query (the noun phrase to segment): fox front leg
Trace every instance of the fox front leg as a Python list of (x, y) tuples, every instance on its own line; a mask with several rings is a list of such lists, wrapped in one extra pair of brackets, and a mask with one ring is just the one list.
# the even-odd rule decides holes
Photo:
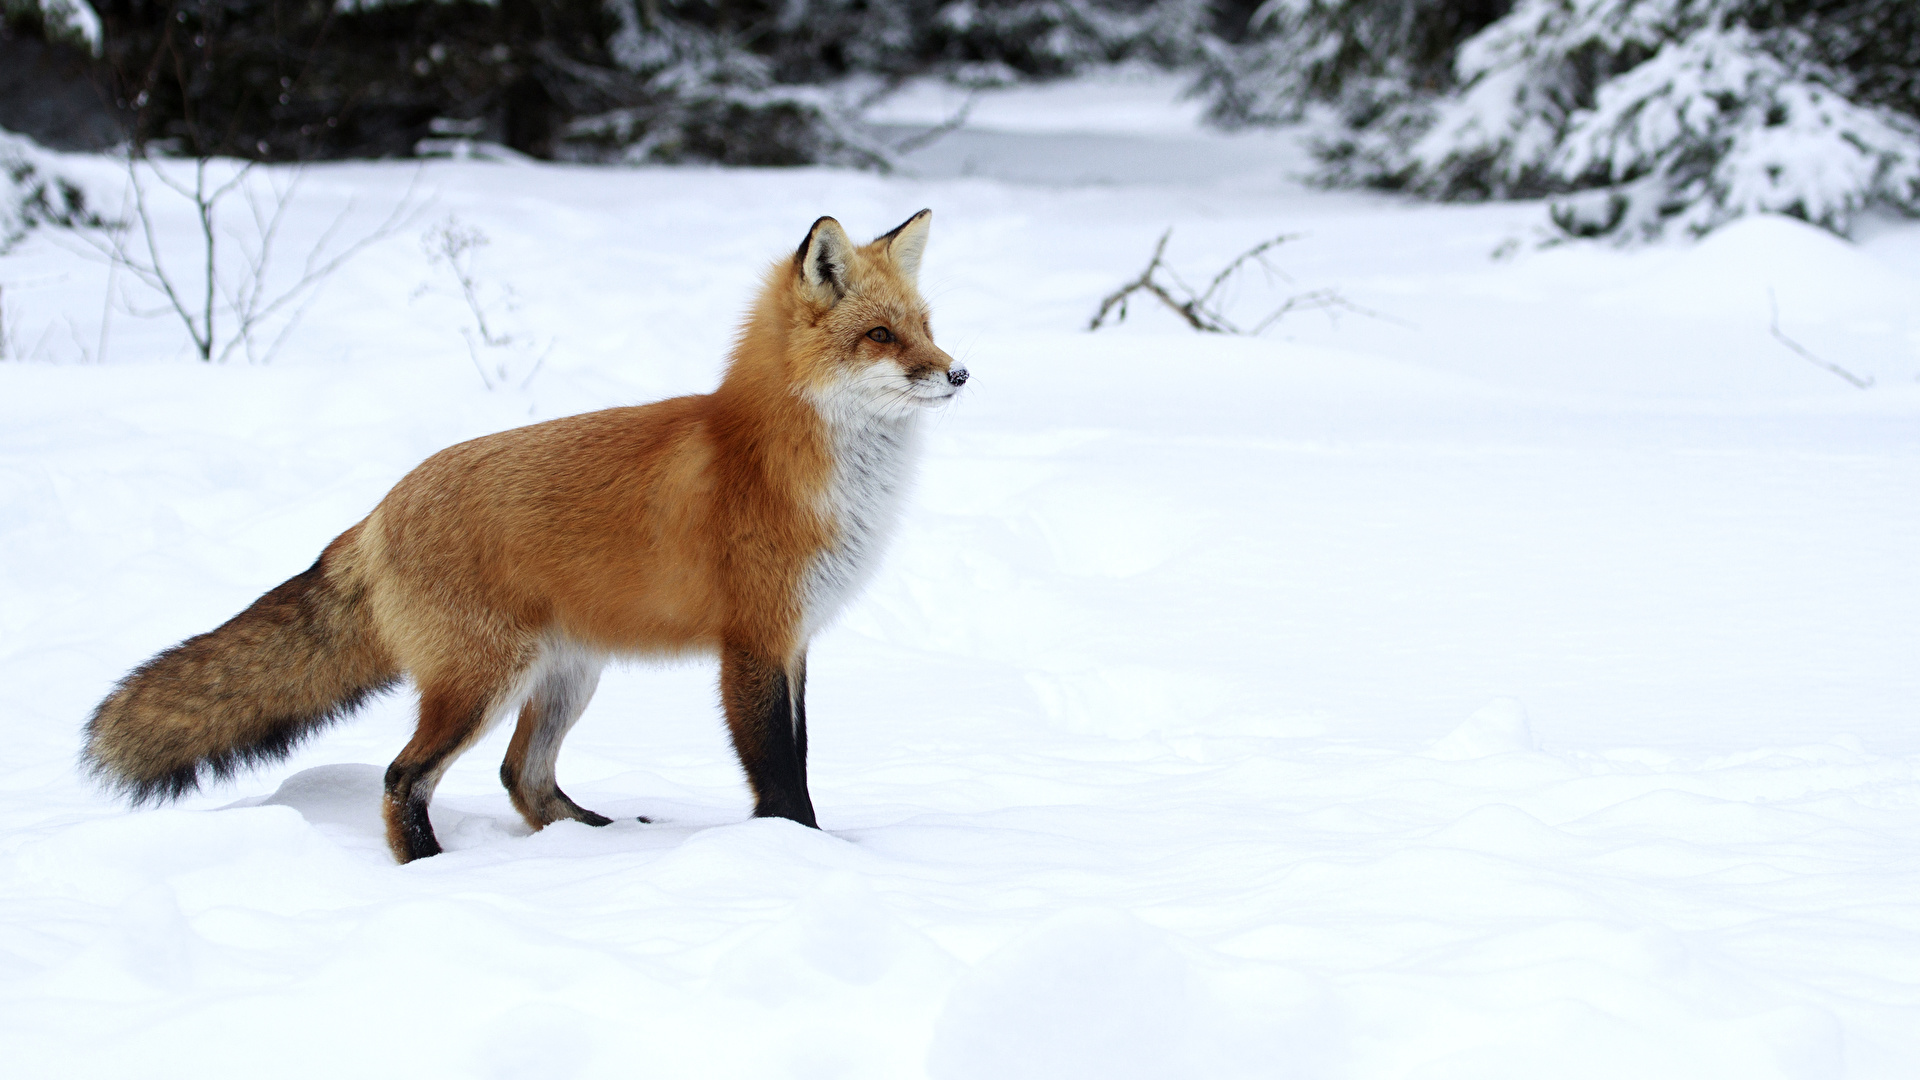
[(784, 817), (809, 827), (818, 828), (807, 784), (804, 696), (805, 674), (804, 656), (788, 664), (766, 658), (747, 648), (730, 646), (723, 651), (721, 670), (721, 694), (732, 740), (756, 799), (755, 817)]

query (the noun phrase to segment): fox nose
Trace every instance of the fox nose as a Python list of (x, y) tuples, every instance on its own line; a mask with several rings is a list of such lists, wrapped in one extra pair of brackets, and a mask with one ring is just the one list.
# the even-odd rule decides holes
[(963, 367), (949, 369), (946, 374), (947, 380), (951, 385), (957, 388), (965, 384), (969, 377), (969, 371)]

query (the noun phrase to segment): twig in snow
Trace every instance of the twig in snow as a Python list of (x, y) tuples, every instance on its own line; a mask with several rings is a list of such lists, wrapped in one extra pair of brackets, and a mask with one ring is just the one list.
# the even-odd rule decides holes
[[(1336, 289), (1320, 289), (1290, 297), (1247, 331), (1237, 326), (1221, 311), (1215, 297), (1225, 285), (1251, 261), (1259, 265), (1270, 277), (1291, 280), (1265, 259), (1267, 251), (1299, 236), (1285, 233), (1262, 242), (1235, 257), (1212, 278), (1204, 291), (1196, 293), (1164, 262), (1164, 253), (1171, 236), (1171, 227), (1160, 238), (1144, 271), (1104, 299), (1087, 327), (1091, 331), (1103, 326), (1111, 312), (1115, 325), (1127, 316), (1129, 296), (1142, 291), (1158, 299), (1200, 332), (1255, 336), (1289, 313), (1304, 310), (1346, 311), (1378, 318), (1386, 318), (1345, 299)], [(1162, 284), (1157, 275), (1163, 269), (1171, 284)]]
[(1091, 331), (1097, 329), (1103, 324), (1110, 310), (1118, 307), (1115, 323), (1123, 322), (1127, 313), (1127, 298), (1136, 291), (1146, 291), (1183, 316), (1197, 330), (1205, 332), (1226, 332), (1220, 328), (1203, 319), (1194, 309), (1196, 305), (1193, 299), (1183, 302), (1175, 299), (1154, 278), (1154, 273), (1161, 265), (1165, 248), (1173, 231), (1170, 227), (1159, 240), (1147, 266), (1141, 275), (1106, 297), (1087, 328)]
[[(513, 334), (499, 331), (490, 319), (494, 305), (483, 298), (483, 286), (476, 265), (476, 252), (491, 243), (484, 231), (451, 216), (422, 236), (422, 246), (430, 265), (444, 265), (456, 284), (474, 325), (460, 327), (460, 333), (467, 346), (470, 358), (489, 391), (509, 382), (512, 351), (528, 353), (535, 345)], [(543, 367), (557, 342), (549, 340), (518, 385), (524, 390)], [(497, 302), (510, 312), (516, 304), (512, 287), (501, 285)], [(508, 351), (492, 353), (498, 362), (490, 366), (482, 358), (482, 349)], [(415, 291), (415, 298), (431, 290), (425, 284)]]
[(1779, 327), (1777, 299), (1773, 287), (1768, 288), (1770, 310), (1770, 331), (1773, 337), (1796, 354), (1811, 363), (1840, 377), (1858, 389), (1868, 389), (1874, 385), (1874, 380), (1869, 376), (1864, 380), (1836, 364), (1823, 360), (1786, 335)]

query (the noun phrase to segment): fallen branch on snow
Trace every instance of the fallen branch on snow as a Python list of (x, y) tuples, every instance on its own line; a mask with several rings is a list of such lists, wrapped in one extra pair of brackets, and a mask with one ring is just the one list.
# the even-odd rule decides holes
[(1871, 377), (1863, 379), (1837, 365), (1823, 360), (1783, 333), (1779, 326), (1779, 315), (1777, 301), (1773, 289), (1769, 286), (1770, 320), (1770, 331), (1773, 337), (1805, 360), (1844, 379), (1858, 389), (1867, 389), (1873, 387), (1874, 381)]
[[(1171, 227), (1160, 237), (1149, 263), (1141, 275), (1105, 298), (1087, 329), (1098, 330), (1113, 311), (1115, 325), (1125, 320), (1129, 296), (1137, 292), (1146, 292), (1183, 317), (1196, 331), (1240, 335), (1257, 335), (1290, 312), (1305, 310), (1342, 310), (1378, 318), (1385, 317), (1354, 304), (1331, 288), (1316, 290), (1290, 297), (1247, 331), (1238, 327), (1220, 310), (1215, 296), (1250, 260), (1261, 266), (1270, 276), (1286, 277), (1264, 259), (1267, 251), (1299, 235), (1286, 233), (1267, 240), (1238, 255), (1213, 277), (1204, 291), (1196, 293), (1164, 263), (1164, 252), (1172, 233)], [(1163, 284), (1155, 275), (1164, 268), (1171, 285)], [(1175, 291), (1184, 295), (1184, 300), (1175, 295)]]

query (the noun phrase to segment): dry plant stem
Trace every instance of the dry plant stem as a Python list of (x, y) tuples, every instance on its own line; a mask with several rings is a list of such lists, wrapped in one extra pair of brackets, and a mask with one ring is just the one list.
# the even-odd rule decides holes
[[(1283, 234), (1263, 241), (1234, 258), (1212, 278), (1205, 290), (1196, 294), (1164, 261), (1164, 252), (1172, 233), (1171, 227), (1160, 238), (1145, 270), (1136, 278), (1106, 297), (1087, 328), (1093, 331), (1103, 326), (1111, 312), (1115, 324), (1126, 318), (1128, 298), (1136, 292), (1147, 292), (1178, 314), (1196, 330), (1209, 333), (1257, 335), (1285, 315), (1298, 310), (1342, 310), (1369, 315), (1376, 314), (1351, 303), (1332, 289), (1317, 290), (1290, 298), (1249, 330), (1240, 329), (1220, 311), (1215, 301), (1216, 294), (1251, 261), (1259, 264), (1271, 277), (1287, 280), (1286, 275), (1267, 262), (1264, 255), (1275, 246), (1297, 238), (1299, 234)], [(1163, 269), (1185, 299), (1178, 298), (1155, 277)]]
[(489, 391), (496, 389), (496, 385), (492, 378), (487, 374), (484, 364), (481, 360), (471, 332), (463, 326), (460, 332), (469, 352), (470, 358), (485, 387)]
[(1147, 266), (1140, 276), (1105, 298), (1089, 325), (1088, 330), (1096, 330), (1103, 324), (1108, 314), (1117, 307), (1114, 323), (1124, 321), (1127, 311), (1127, 298), (1136, 291), (1145, 291), (1157, 298), (1188, 321), (1195, 329), (1203, 332), (1226, 333), (1233, 331), (1207, 318), (1208, 313), (1201, 308), (1203, 298), (1192, 298), (1183, 302), (1176, 299), (1154, 279), (1154, 272), (1161, 267), (1165, 248), (1173, 231), (1170, 227), (1161, 237)]
[(1769, 286), (1770, 322), (1770, 331), (1773, 337), (1796, 354), (1814, 365), (1840, 377), (1858, 389), (1867, 389), (1873, 386), (1874, 380), (1870, 377), (1863, 379), (1835, 364), (1823, 360), (1786, 335), (1780, 328), (1777, 300), (1773, 289)]
[(503, 335), (496, 335), (487, 324), (485, 308), (478, 295), (478, 285), (471, 268), (471, 259), (469, 255), (466, 265), (454, 262), (456, 276), (461, 286), (465, 300), (475, 320), (482, 341), (489, 347), (500, 347), (511, 343), (511, 338)]
[(109, 259), (106, 287), (104, 291), (95, 354), (100, 362), (104, 363), (106, 358), (113, 310), (113, 301), (118, 283), (117, 278), (122, 265), (117, 261)]
[[(485, 233), (477, 227), (464, 226), (451, 216), (447, 221), (431, 230), (423, 238), (423, 246), (432, 265), (444, 264), (454, 278), (473, 321), (473, 327), (461, 327), (460, 332), (474, 367), (489, 391), (509, 382), (508, 365), (504, 358), (491, 372), (481, 353), (483, 348), (500, 349), (517, 343), (514, 334), (496, 332), (489, 323), (487, 303), (482, 296), (482, 287), (476, 268), (477, 251), (491, 243)], [(524, 389), (540, 371), (554, 346), (550, 341), (519, 386)], [(512, 289), (506, 288), (506, 300), (511, 303)]]
[(240, 333), (228, 343), (221, 359), (237, 345), (246, 345), (251, 360), (271, 358), (297, 324), (305, 308), (305, 300), (258, 359), (252, 354), (255, 327), (301, 297), (310, 300), (315, 287), (366, 248), (401, 231), (423, 207), (414, 199), (419, 176), (418, 170), (405, 193), (382, 224), (329, 258), (323, 256), (355, 206), (350, 199), (307, 255), (300, 279), (272, 300), (262, 303), (269, 257), (275, 235), (301, 178), (297, 175), (282, 194), (277, 192), (268, 230), (263, 233), (260, 255), (243, 286), (247, 289)]
[(147, 189), (142, 183), (138, 165), (144, 158), (130, 153), (128, 160), (129, 177), (135, 196), (135, 208), (147, 250), (147, 260), (137, 260), (118, 236), (112, 245), (115, 259), (154, 289), (162, 293), (187, 330), (202, 361), (211, 361), (215, 337), (216, 266), (217, 242), (214, 226), (215, 207), (253, 169), (251, 162), (239, 169), (232, 178), (209, 193), (206, 184), (207, 159), (196, 159), (194, 184), (191, 190), (165, 173), (157, 164), (150, 164), (156, 180), (193, 202), (201, 229), (204, 260), (204, 298), (198, 320), (161, 259)]
[(1234, 259), (1213, 278), (1205, 292), (1198, 299), (1200, 304), (1207, 304), (1219, 288), (1250, 259), (1258, 261), (1262, 267), (1270, 273), (1288, 281), (1287, 277), (1264, 260), (1265, 252), (1285, 242), (1299, 238), (1299, 234), (1282, 234), (1262, 242)]
[[(355, 207), (351, 200), (308, 253), (300, 278), (283, 290), (270, 294), (268, 287), (275, 246), (300, 184), (298, 173), (284, 188), (271, 185), (271, 206), (265, 205), (256, 189), (247, 183), (256, 166), (246, 162), (226, 182), (209, 186), (209, 159), (196, 159), (192, 185), (170, 175), (157, 159), (130, 153), (127, 162), (132, 209), (144, 251), (136, 251), (122, 229), (106, 241), (82, 239), (110, 264), (109, 299), (115, 274), (122, 270), (166, 299), (166, 306), (153, 313), (127, 309), (133, 315), (174, 314), (185, 327), (202, 362), (227, 361), (236, 349), (244, 349), (252, 362), (269, 360), (297, 324), (303, 305), (264, 349), (259, 349), (261, 325), (297, 302), (310, 298), (318, 284), (365, 248), (399, 231), (419, 210), (415, 197), (418, 175), (385, 221), (376, 229), (329, 257), (336, 235)], [(199, 228), (200, 295), (189, 297), (180, 277), (167, 267), (155, 225), (152, 192), (142, 175), (142, 164), (162, 185), (193, 204)], [(227, 238), (238, 246), (246, 269), (235, 282), (220, 274), (220, 205), (237, 191), (244, 193), (254, 228), (252, 242), (235, 234)], [(233, 331), (221, 335), (217, 320), (221, 305), (232, 315)], [(103, 316), (101, 345), (104, 353), (106, 320)]]
[(488, 326), (485, 305), (479, 295), (479, 285), (474, 268), (475, 251), (491, 242), (481, 229), (462, 227), (456, 219), (451, 219), (431, 232), (426, 236), (428, 256), (432, 262), (445, 262), (460, 288), (463, 299), (474, 319), (482, 341), (488, 346), (497, 347), (511, 343), (511, 336), (495, 335)]
[(1247, 332), (1250, 336), (1256, 336), (1287, 314), (1297, 311), (1320, 310), (1331, 312), (1344, 311), (1396, 323), (1400, 322), (1350, 302), (1333, 289), (1322, 289), (1291, 297)]
[(256, 327), (297, 300), (311, 297), (315, 287), (366, 248), (397, 233), (411, 221), (421, 208), (414, 198), (419, 176), (418, 170), (404, 195), (380, 225), (330, 257), (324, 255), (356, 205), (350, 199), (306, 256), (299, 280), (272, 299), (264, 301), (267, 272), (275, 239), (302, 177), (297, 173), (285, 189), (275, 191), (274, 208), (261, 229), (261, 211), (251, 190), (248, 197), (261, 241), (257, 257), (249, 255), (249, 271), (234, 306), (240, 321), (240, 331), (229, 341), (221, 356), (222, 361), (236, 346), (246, 346), (250, 360), (263, 360), (273, 355), (298, 323), (305, 306), (304, 300), (261, 357), (253, 354)]

